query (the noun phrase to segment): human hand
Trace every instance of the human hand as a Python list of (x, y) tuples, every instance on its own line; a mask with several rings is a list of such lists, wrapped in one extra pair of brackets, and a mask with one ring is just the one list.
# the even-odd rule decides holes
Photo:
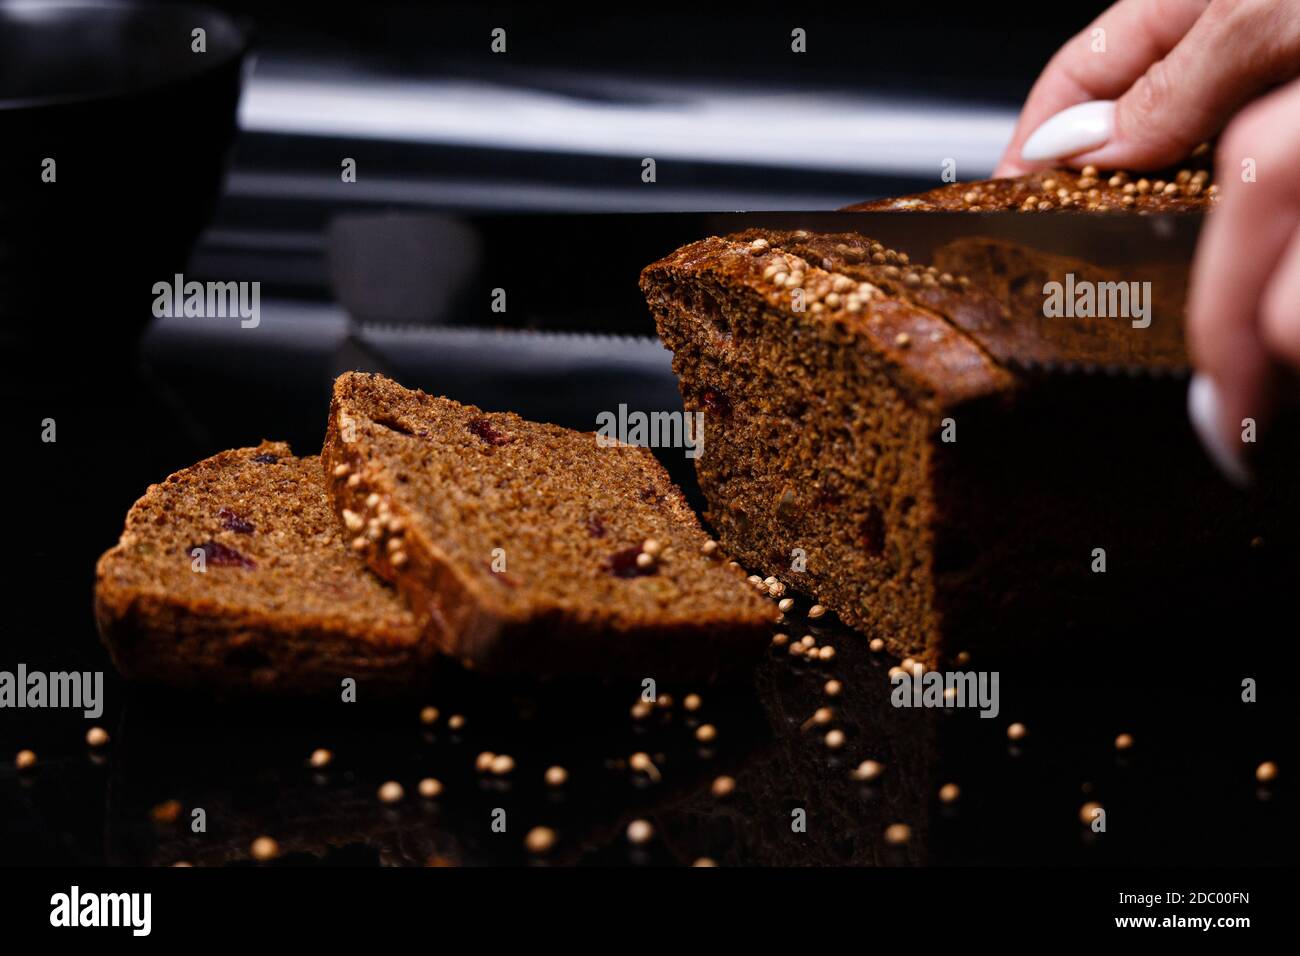
[(1037, 80), (995, 175), (1017, 175), (1049, 159), (1075, 166), (1140, 169), (1176, 164), (1199, 143), (1223, 131), (1215, 157), (1220, 202), (1205, 226), (1194, 262), (1188, 312), (1188, 338), (1196, 373), (1189, 391), (1189, 413), (1206, 448), (1224, 473), (1240, 484), (1250, 479), (1242, 439), (1267, 423), (1287, 369), (1300, 368), (1300, 177), (1288, 174), (1300, 152), (1300, 82), (1291, 82), (1300, 71), (1300, 0), (1121, 0), (1062, 48)]

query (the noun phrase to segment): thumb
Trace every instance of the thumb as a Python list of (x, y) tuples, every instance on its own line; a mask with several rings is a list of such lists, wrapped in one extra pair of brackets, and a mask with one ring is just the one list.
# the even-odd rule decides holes
[(1300, 16), (1293, 5), (1257, 0), (1215, 0), (1168, 54), (1152, 64), (1140, 78), (1115, 101), (1095, 101), (1082, 110), (1064, 111), (1048, 119), (1025, 141), (1025, 159), (1054, 160), (1069, 157), (1071, 165), (1090, 164), (1105, 168), (1154, 168), (1171, 165), (1188, 156), (1199, 143), (1214, 137), (1245, 102), (1292, 76), (1300, 53)]

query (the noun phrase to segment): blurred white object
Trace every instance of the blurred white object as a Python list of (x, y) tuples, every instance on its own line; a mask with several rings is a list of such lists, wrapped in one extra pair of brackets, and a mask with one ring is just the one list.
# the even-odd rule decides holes
[(240, 123), (246, 131), (420, 142), (464, 146), (826, 170), (940, 177), (946, 159), (954, 161), (957, 179), (983, 178), (992, 170), (1012, 132), (1016, 116), (1014, 109), (891, 100), (882, 97), (648, 85), (622, 101), (579, 98), (549, 91), (457, 80), (394, 82), (362, 77), (289, 78), (254, 74), (241, 102)]

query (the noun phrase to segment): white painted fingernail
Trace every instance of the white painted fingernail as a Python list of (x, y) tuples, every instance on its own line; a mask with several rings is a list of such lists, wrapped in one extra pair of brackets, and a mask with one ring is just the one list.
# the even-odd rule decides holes
[(1078, 104), (1055, 114), (1035, 129), (1022, 146), (1021, 158), (1026, 161), (1039, 161), (1057, 159), (1074, 155), (1101, 146), (1109, 140), (1113, 131), (1116, 105), (1114, 101), (1100, 100)]
[(1188, 413), (1191, 423), (1208, 455), (1219, 469), (1231, 482), (1240, 487), (1245, 487), (1251, 483), (1251, 475), (1240, 455), (1240, 451), (1229, 444), (1222, 431), (1222, 401), (1216, 384), (1208, 376), (1198, 373), (1193, 376), (1188, 389)]

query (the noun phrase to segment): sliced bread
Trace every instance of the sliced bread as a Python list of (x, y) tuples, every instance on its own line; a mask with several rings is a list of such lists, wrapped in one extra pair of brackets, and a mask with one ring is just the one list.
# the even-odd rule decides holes
[(98, 561), (94, 605), (101, 635), (118, 669), (126, 676), (179, 686), (201, 686), (227, 690), (309, 691), (340, 687), (343, 677), (389, 685), (419, 682), (433, 651), (398, 595), (372, 575), (344, 543), (325, 495), (318, 458), (296, 458), (285, 443), (265, 442), (257, 447), (226, 451), (177, 472), (152, 487), (130, 508), (121, 540)]
[(648, 449), (626, 445), (601, 446), (596, 435), (526, 421), (511, 413), (492, 413), (403, 387), (379, 375), (347, 373), (336, 381), (323, 459), (330, 495), (353, 548), (379, 576), (393, 582), (447, 653), (484, 670), (543, 673), (570, 672), (711, 675), (753, 658), (766, 645), (776, 609), (753, 592), (739, 569), (722, 560), (679, 491)]
[[(1297, 511), (1284, 482), (1247, 499), (1215, 475), (1185, 420), (1185, 383), (1169, 372), (1179, 349), (1155, 329), (1103, 318), (1077, 322), (1010, 314), (966, 275), (938, 272), (864, 236), (753, 231), (691, 243), (644, 269), (641, 285), (677, 372), (686, 408), (705, 412), (710, 452), (695, 465), (720, 542), (745, 566), (811, 595), (899, 655), (931, 663), (972, 651), (1041, 645), (1060, 634), (1101, 634), (1111, 621), (1203, 602), (1207, 593), (1236, 594), (1226, 581), (1248, 582), (1259, 566), (1240, 558), (1262, 527), (1290, 526)], [(1035, 359), (1033, 372), (1020, 368), (1021, 355)]]

